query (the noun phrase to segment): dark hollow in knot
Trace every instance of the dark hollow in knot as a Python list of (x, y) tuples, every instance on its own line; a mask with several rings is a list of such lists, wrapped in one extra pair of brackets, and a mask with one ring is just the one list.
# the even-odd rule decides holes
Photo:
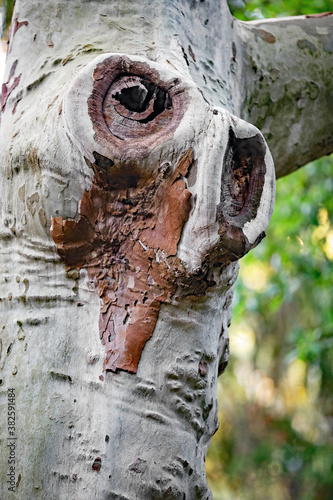
[(224, 161), (225, 165), (222, 181), (221, 196), (221, 204), (218, 210), (219, 216), (217, 218), (231, 221), (240, 227), (248, 221), (255, 218), (259, 207), (263, 188), (266, 169), (265, 159), (266, 147), (263, 140), (259, 134), (248, 138), (237, 138), (231, 128), (229, 134), (229, 141)]
[[(171, 109), (171, 102), (167, 92), (154, 83), (142, 78), (138, 76), (123, 75), (112, 84), (109, 94), (111, 98), (110, 105), (113, 101), (117, 111), (120, 115), (125, 116), (130, 119), (144, 124), (153, 120), (166, 109)], [(122, 106), (117, 105), (117, 100), (120, 105)], [(126, 111), (130, 113), (128, 115)]]
[(130, 87), (126, 87), (111, 96), (118, 100), (127, 110), (141, 113), (147, 109), (152, 98), (154, 102), (154, 108), (158, 114), (163, 111), (165, 102), (166, 93), (160, 88), (159, 88), (153, 83), (139, 79), (138, 84)]

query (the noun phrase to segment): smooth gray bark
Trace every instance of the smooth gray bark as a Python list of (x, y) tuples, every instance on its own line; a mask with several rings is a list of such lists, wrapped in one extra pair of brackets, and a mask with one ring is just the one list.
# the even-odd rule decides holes
[(243, 57), (242, 80), (245, 89), (240, 116), (244, 119), (256, 125), (263, 133), (273, 155), (277, 177), (287, 175), (305, 164), (333, 151), (333, 117), (331, 111), (333, 107), (333, 15), (321, 17), (301, 16), (297, 17), (242, 23), (242, 45), (248, 57)]

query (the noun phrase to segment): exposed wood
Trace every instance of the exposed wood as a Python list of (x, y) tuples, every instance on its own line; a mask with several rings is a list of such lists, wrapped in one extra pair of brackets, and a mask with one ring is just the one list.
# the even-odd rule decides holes
[(96, 163), (92, 166), (97, 172), (93, 185), (89, 192), (85, 192), (81, 201), (78, 220), (57, 218), (52, 221), (51, 233), (60, 254), (69, 268), (88, 268), (88, 275), (95, 284), (101, 301), (101, 310), (99, 324), (101, 340), (106, 350), (106, 359), (103, 368), (114, 371), (121, 369), (135, 373), (146, 341), (152, 336), (157, 321), (161, 303), (171, 301), (186, 272), (180, 260), (176, 258), (177, 246), (183, 226), (188, 218), (191, 206), (189, 200), (191, 195), (181, 177), (186, 175), (192, 161), (191, 150), (179, 160), (173, 173), (170, 168), (157, 170), (155, 178), (144, 180), (130, 172), (125, 173), (130, 176), (121, 178), (124, 185), (119, 186), (118, 178), (110, 174), (109, 178), (105, 178), (105, 171), (99, 172)]

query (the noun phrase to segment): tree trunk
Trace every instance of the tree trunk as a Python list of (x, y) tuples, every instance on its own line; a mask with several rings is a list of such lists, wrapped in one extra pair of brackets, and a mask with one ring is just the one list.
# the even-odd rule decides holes
[[(274, 171), (271, 155), (259, 130), (234, 115), (262, 124), (267, 134), (281, 174), (291, 171), (309, 159), (333, 150), (323, 99), (332, 84), (324, 59), (322, 73), (313, 71), (310, 50), (324, 57), (331, 51), (326, 31), (330, 18), (286, 20), (267, 25), (237, 23), (229, 13), (226, 2), (166, 1), (54, 1), (32, 2), (17, 0), (13, 18), (1, 104), (0, 155), (1, 171), (1, 332), (2, 402), (9, 416), (1, 421), (1, 498), (44, 499), (201, 499), (212, 498), (205, 477), (205, 454), (217, 426), (216, 383), (228, 360), (228, 329), (233, 285), (237, 275), (238, 259), (261, 241), (272, 212), (274, 196)], [(303, 59), (299, 66), (280, 55), (293, 38)], [(293, 103), (296, 90), (288, 91), (290, 81), (300, 81), (300, 72), (307, 83), (299, 90), (301, 102)], [(298, 137), (287, 140), (279, 122), (286, 115), (289, 131), (300, 130)], [(317, 118), (311, 128), (311, 142), (305, 129), (312, 114)], [(255, 82), (263, 76), (266, 88), (258, 89)], [(269, 84), (273, 94), (265, 98)], [(279, 36), (285, 28), (289, 37)]]

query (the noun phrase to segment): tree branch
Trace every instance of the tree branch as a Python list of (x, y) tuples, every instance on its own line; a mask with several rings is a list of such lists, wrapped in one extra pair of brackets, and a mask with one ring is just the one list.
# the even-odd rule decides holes
[(274, 159), (277, 177), (287, 175), (309, 162), (333, 151), (333, 65), (332, 61), (333, 43), (333, 17), (330, 12), (320, 16), (304, 16), (239, 23), (239, 31), (242, 41), (242, 74), (241, 83), (244, 90), (244, 96), (240, 114), (242, 118), (256, 125), (263, 133), (268, 143)]

